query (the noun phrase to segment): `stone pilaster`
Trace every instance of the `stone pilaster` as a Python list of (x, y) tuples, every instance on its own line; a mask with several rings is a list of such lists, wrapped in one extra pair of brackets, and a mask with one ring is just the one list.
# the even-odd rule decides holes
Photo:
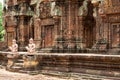
[(41, 46), (40, 47), (41, 39), (41, 21), (38, 17), (34, 19), (34, 39), (36, 46), (36, 48), (40, 48)]
[(20, 31), (19, 29), (20, 33), (19, 31), (19, 37), (20, 49), (23, 50), (25, 38), (24, 40), (24, 33), (25, 35), (24, 30), (24, 16), (20, 16), (20, 23), (19, 27)]
[(85, 45), (83, 41), (84, 41), (84, 28), (83, 24), (84, 20), (85, 17), (83, 16), (79, 16), (79, 30), (78, 34), (79, 32), (78, 36), (80, 40), (79, 39), (80, 43), (79, 45), (81, 48), (85, 47)]

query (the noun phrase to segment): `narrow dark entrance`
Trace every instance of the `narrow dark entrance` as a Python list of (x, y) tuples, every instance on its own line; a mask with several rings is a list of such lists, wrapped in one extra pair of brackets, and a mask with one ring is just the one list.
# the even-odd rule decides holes
[(87, 48), (91, 48), (93, 46), (95, 39), (95, 34), (96, 34), (94, 30), (94, 27), (84, 27), (84, 40)]
[(87, 48), (91, 48), (95, 42), (96, 38), (96, 21), (94, 17), (93, 16), (94, 11), (93, 10), (94, 8), (91, 2), (89, 1), (87, 5), (87, 15), (85, 17), (83, 25), (84, 25), (83, 35), (85, 43)]

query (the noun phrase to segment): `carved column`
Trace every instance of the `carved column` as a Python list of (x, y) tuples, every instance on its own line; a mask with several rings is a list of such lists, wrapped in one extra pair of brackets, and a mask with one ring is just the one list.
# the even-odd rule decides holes
[(75, 20), (76, 24), (75, 22), (76, 26), (76, 36), (78, 39), (79, 33), (79, 29), (78, 25), (79, 27), (78, 20), (79, 22), (78, 11), (78, 2), (76, 6), (75, 4), (75, 18), (76, 22)]
[(117, 33), (118, 31), (117, 38), (117, 43), (119, 48), (120, 46), (120, 25), (117, 26), (118, 30)]
[(96, 21), (96, 30), (95, 28), (96, 32), (96, 36), (95, 34), (96, 40), (97, 41), (98, 41), (100, 37), (100, 24), (101, 26), (100, 22), (101, 24), (101, 19), (99, 13), (98, 12), (99, 8), (98, 5), (99, 7), (99, 2), (98, 1), (94, 3), (92, 1), (92, 3), (94, 6), (95, 11), (94, 12), (94, 17)]
[(75, 5), (73, 1), (72, 0), (68, 0), (67, 5), (68, 3), (68, 18), (67, 16), (68, 22), (68, 29), (67, 33), (68, 45), (67, 47), (70, 48), (74, 48), (75, 47), (74, 38), (74, 32), (73, 34), (75, 26), (74, 24), (74, 20), (75, 16), (74, 17), (75, 13), (74, 10), (75, 12), (74, 7)]
[(58, 32), (59, 23), (60, 17), (58, 16), (54, 16), (54, 23), (55, 21), (54, 28), (54, 36), (55, 34), (54, 38), (54, 42), (53, 46), (57, 46), (58, 45), (57, 42), (58, 44), (57, 39), (59, 37)]
[(34, 23), (33, 18), (33, 16), (30, 20), (29, 33), (29, 38), (33, 38), (35, 36), (33, 35), (34, 31), (33, 33), (34, 26), (33, 21)]
[(36, 46), (36, 48), (40, 48), (41, 35), (41, 21), (38, 17), (34, 19), (34, 39)]
[[(97, 13), (96, 22), (96, 41), (98, 41), (100, 37), (100, 17)], [(96, 10), (96, 12), (97, 12), (97, 11)]]
[(41, 45), (40, 43), (41, 47), (41, 48), (45, 48), (45, 28), (42, 24), (41, 29)]
[(19, 41), (20, 39), (20, 46), (23, 47), (24, 45), (24, 39), (25, 41), (24, 36), (24, 16), (20, 16), (20, 26), (19, 24), (20, 34), (19, 32), (20, 36), (19, 39), (20, 37)]
[(72, 29), (73, 25), (72, 16), (73, 16), (71, 12), (72, 12), (71, 8), (72, 9), (71, 5), (72, 7), (71, 3), (72, 5), (72, 1), (70, 0), (68, 2), (68, 38), (71, 38), (72, 33)]
[(80, 39), (80, 45), (78, 45), (82, 48), (86, 46), (83, 44), (84, 38), (84, 28), (83, 24), (84, 20), (84, 16), (79, 16), (78, 19), (79, 17), (78, 21), (79, 19), (79, 33), (78, 31), (79, 34), (78, 35)]
[(108, 25), (107, 27), (108, 23), (106, 20), (108, 19), (104, 19), (103, 24), (104, 24), (103, 28), (104, 26), (104, 32), (103, 30), (104, 34), (105, 35), (103, 35), (106, 40), (108, 38), (107, 34), (108, 36)]
[(61, 4), (61, 9), (62, 13), (60, 19), (60, 36), (63, 36), (63, 6)]

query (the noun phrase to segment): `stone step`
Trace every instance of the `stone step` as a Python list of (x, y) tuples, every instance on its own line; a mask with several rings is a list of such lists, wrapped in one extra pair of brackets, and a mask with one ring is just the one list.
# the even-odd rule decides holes
[(17, 59), (14, 64), (14, 66), (23, 66), (23, 64), (24, 60), (22, 59)]
[(52, 48), (43, 48), (38, 52), (41, 53), (47, 53), (51, 52)]
[(18, 66), (23, 67), (23, 63), (14, 63), (14, 66)]
[[(67, 72), (69, 73), (65, 72), (53, 71), (43, 70), (39, 73), (41, 73), (45, 75), (55, 76), (68, 79), (68, 80), (70, 79), (71, 80), (120, 80), (119, 78), (113, 77), (103, 76), (97, 75), (87, 74), (83, 73), (79, 73)], [(69, 79), (68, 78), (69, 76)]]
[(19, 59), (15, 62), (23, 62), (25, 60), (21, 59)]
[(8, 70), (14, 72), (19, 72), (19, 70), (23, 70), (23, 67), (17, 66), (13, 66)]
[(17, 59), (16, 60), (13, 65), (9, 70), (9, 71), (16, 72), (20, 72), (18, 71), (23, 69), (23, 65), (24, 59), (23, 61), (22, 57), (20, 57)]
[(43, 48), (40, 50), (52, 50), (52, 48)]
[(12, 66), (12, 69), (21, 69), (23, 67), (19, 66)]

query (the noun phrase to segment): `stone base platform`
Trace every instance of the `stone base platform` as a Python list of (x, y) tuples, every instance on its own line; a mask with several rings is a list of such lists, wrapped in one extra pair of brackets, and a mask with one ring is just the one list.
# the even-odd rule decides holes
[(98, 75), (107, 76), (120, 77), (120, 56), (118, 55), (109, 55), (93, 54), (73, 54), (75, 53), (69, 54), (69, 53), (67, 54), (63, 53), (65, 54), (59, 53), (61, 54), (54, 53), (56, 54), (50, 54), (48, 53), (47, 55), (47, 53), (43, 55), (41, 53), (41, 58), (43, 59), (41, 59), (39, 67), (42, 69), (40, 70), (52, 70), (56, 71), (71, 72), (83, 73), (94, 74)]
[[(72, 72), (88, 74), (96, 75), (107, 76), (114, 77), (118, 77), (119, 79), (120, 75), (120, 55), (110, 55), (98, 54), (94, 54), (90, 53), (88, 54), (82, 53), (84, 54), (78, 53), (77, 54), (71, 53), (39, 53), (29, 54), (26, 52), (19, 52), (20, 57), (21, 56), (25, 55), (32, 56), (37, 56), (37, 60), (39, 63), (36, 68), (32, 69), (33, 71), (36, 70), (40, 72), (44, 70), (49, 71), (67, 72)], [(9, 52), (4, 53), (6, 52), (0, 52), (0, 55), (5, 54), (3, 55), (8, 54), (13, 54)], [(23, 70), (26, 69), (26, 67), (25, 69), (23, 65), (22, 67), (24, 68), (22, 68)], [(24, 62), (23, 60), (23, 64), (24, 66)], [(6, 57), (5, 55), (4, 57)], [(29, 70), (28, 68), (27, 70)]]

